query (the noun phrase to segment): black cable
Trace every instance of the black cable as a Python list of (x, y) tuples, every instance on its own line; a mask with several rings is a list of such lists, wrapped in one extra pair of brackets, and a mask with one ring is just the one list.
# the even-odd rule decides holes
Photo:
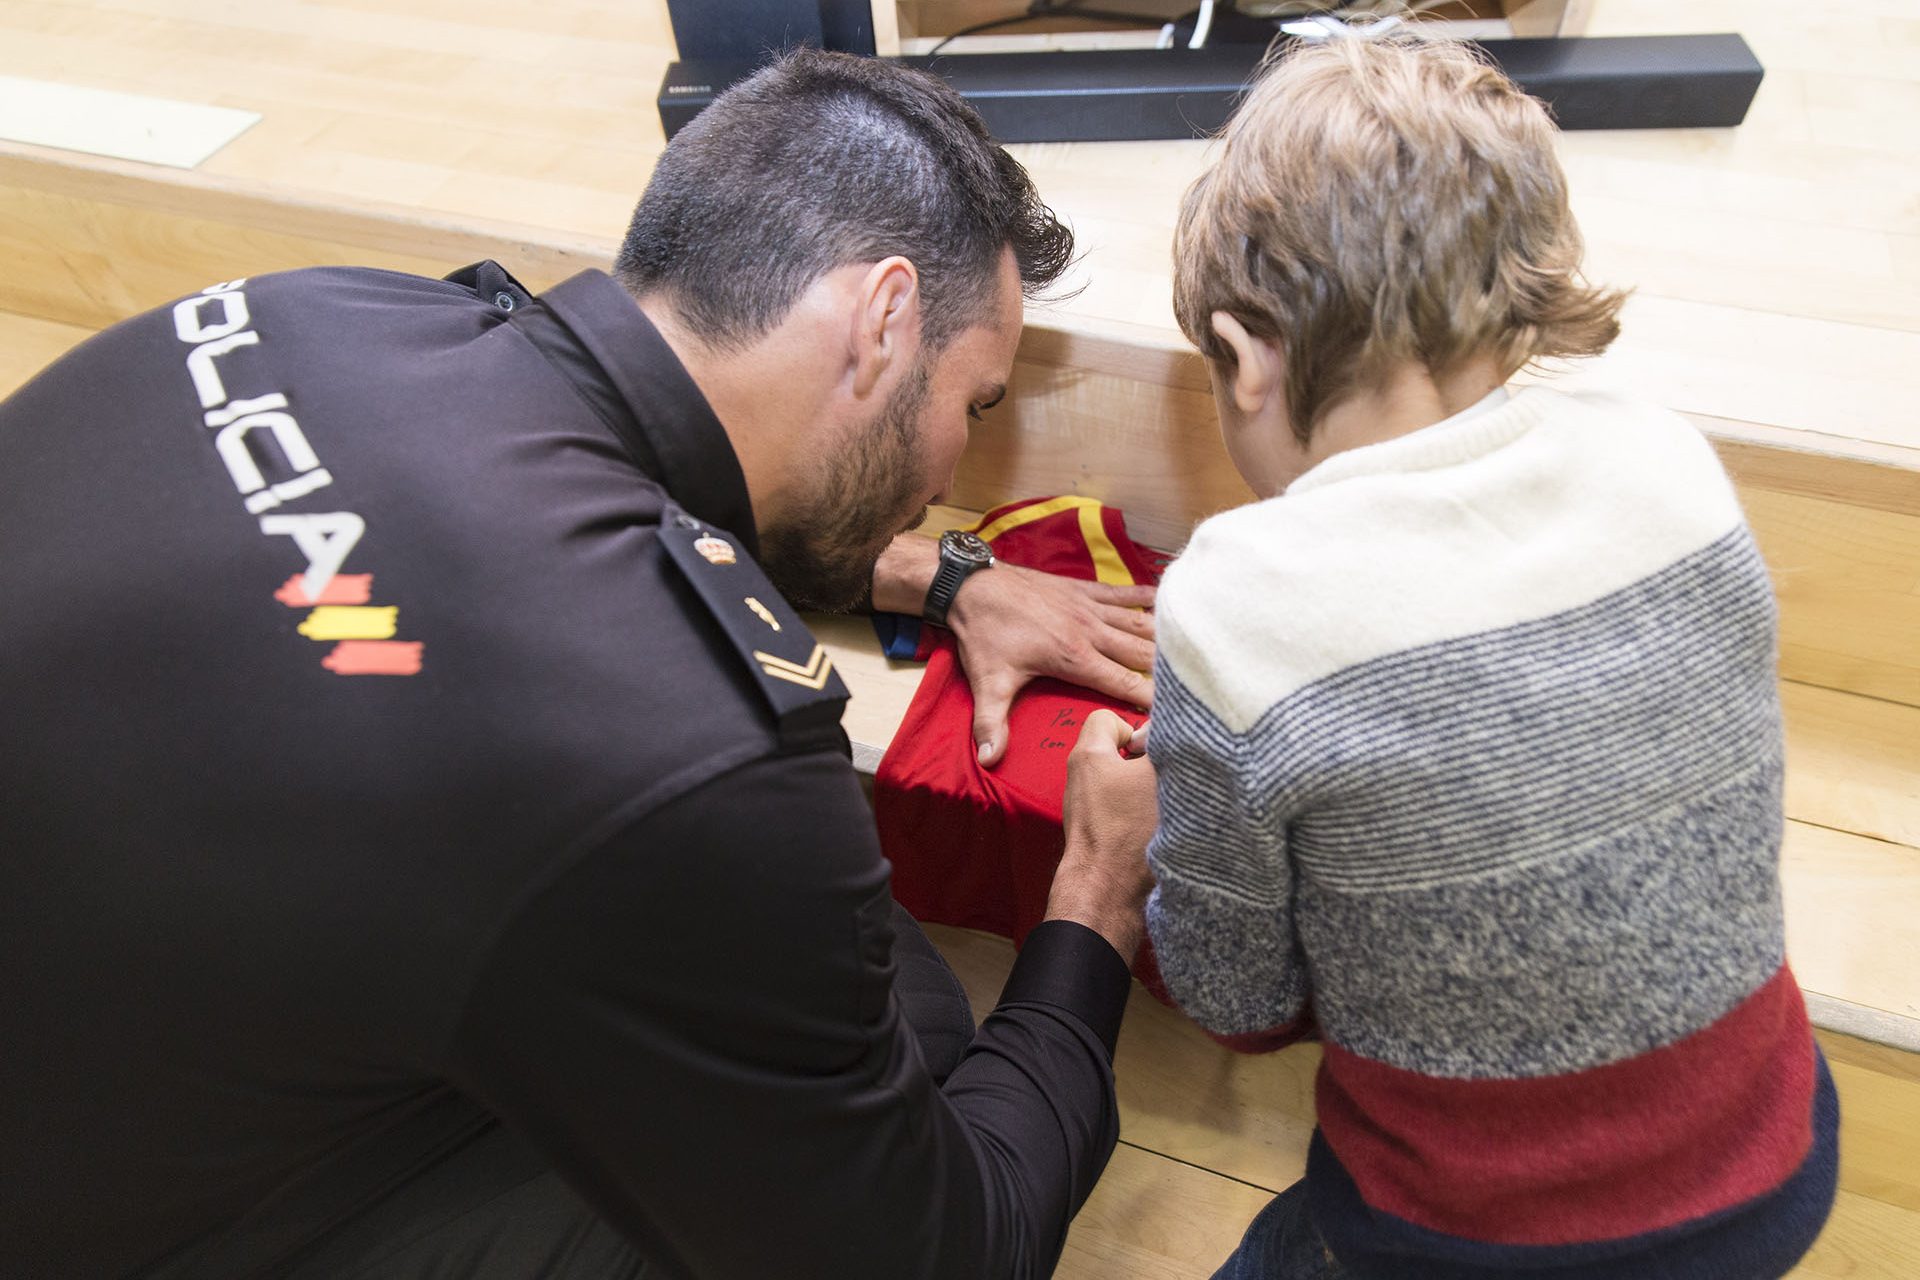
[(1129, 24), (1150, 28), (1164, 26), (1167, 19), (1155, 17), (1151, 15), (1133, 14), (1107, 10), (1090, 9), (1076, 5), (1068, 9), (1062, 10), (1076, 17), (1083, 17), (1095, 20)]
[(946, 46), (955, 40), (967, 36), (1019, 24), (1052, 14), (1053, 10), (1036, 3), (1029, 6), (1029, 11), (1019, 15), (975, 24), (954, 32), (940, 40), (928, 53), (929, 57), (937, 56)]
[(1072, 0), (1033, 0), (1024, 14), (975, 24), (955, 32), (941, 39), (925, 56), (935, 57), (951, 42), (963, 37), (1049, 17), (1065, 15), (1128, 25), (1151, 26), (1156, 22), (1150, 15), (1130, 14), (1081, 8)]

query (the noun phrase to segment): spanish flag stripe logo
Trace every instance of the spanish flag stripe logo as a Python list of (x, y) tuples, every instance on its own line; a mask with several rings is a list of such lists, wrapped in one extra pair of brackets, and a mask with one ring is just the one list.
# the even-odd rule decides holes
[(313, 609), (306, 619), (297, 626), (298, 633), (314, 641), (343, 640), (388, 640), (395, 635), (397, 627), (397, 606), (352, 606), (324, 605)]

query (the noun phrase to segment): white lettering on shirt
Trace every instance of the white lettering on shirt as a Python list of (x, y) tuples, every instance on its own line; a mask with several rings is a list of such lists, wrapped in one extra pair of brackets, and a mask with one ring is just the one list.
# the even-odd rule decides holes
[[(258, 516), (262, 534), (291, 537), (308, 562), (303, 584), (310, 596), (317, 599), (339, 571), (366, 528), (362, 517), (352, 512), (269, 515), (264, 514), (330, 485), (333, 479), (292, 414), (284, 392), (231, 400), (216, 361), (243, 347), (261, 345), (258, 332), (248, 328), (252, 318), (241, 279), (216, 285), (175, 305), (172, 314), (177, 337), (191, 346), (185, 362), (203, 410), (205, 426), (214, 433), (214, 447), (250, 514)], [(273, 441), (291, 477), (270, 484), (248, 434), (263, 430)]]

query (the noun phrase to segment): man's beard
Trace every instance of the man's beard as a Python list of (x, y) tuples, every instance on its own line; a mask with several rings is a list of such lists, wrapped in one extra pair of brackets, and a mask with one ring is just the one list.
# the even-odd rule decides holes
[(875, 420), (841, 457), (826, 460), (823, 480), (812, 500), (761, 531), (762, 564), (773, 583), (796, 609), (841, 613), (860, 603), (868, 594), (875, 565), (895, 534), (919, 524), (926, 510), (912, 511), (917, 495), (918, 421), (929, 393), (930, 375), (924, 363), (917, 366), (891, 397)]

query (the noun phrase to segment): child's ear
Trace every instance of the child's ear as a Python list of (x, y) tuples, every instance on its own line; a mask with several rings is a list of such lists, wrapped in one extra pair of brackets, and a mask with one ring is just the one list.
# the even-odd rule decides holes
[(1229, 383), (1236, 407), (1245, 418), (1258, 417), (1270, 400), (1283, 392), (1285, 369), (1284, 358), (1276, 342), (1251, 335), (1237, 319), (1225, 311), (1213, 311), (1211, 321), (1214, 333), (1232, 351), (1233, 359)]

